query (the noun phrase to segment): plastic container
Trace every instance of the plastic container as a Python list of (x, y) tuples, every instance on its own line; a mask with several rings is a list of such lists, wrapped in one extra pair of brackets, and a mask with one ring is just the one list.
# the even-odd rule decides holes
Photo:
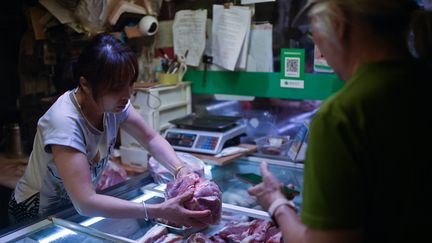
[[(168, 121), (191, 114), (192, 110), (191, 99), (191, 93), (190, 82), (181, 82), (174, 86), (169, 86), (154, 88), (136, 88), (134, 94), (131, 98), (131, 103), (138, 112), (144, 119), (148, 125), (156, 131), (161, 132), (173, 125)], [(120, 129), (121, 145), (128, 147), (136, 146), (139, 147), (140, 145), (136, 140), (122, 129)]]
[(158, 76), (159, 83), (166, 85), (173, 85), (177, 84), (180, 80), (179, 79), (179, 75), (177, 74), (162, 73), (158, 73), (157, 78)]
[(259, 138), (255, 139), (255, 144), (256, 142), (258, 152), (264, 154), (276, 156), (287, 156), (289, 148), (292, 142), (289, 136), (266, 136)]
[(147, 169), (148, 161), (148, 152), (142, 148), (138, 147), (130, 147), (120, 146), (120, 154), (122, 163), (132, 166), (138, 167), (143, 169)]

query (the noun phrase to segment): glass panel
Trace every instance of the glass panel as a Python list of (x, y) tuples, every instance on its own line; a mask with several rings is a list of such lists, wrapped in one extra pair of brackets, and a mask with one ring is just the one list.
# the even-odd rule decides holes
[[(103, 219), (92, 224), (86, 224), (90, 227), (101, 231), (106, 233), (124, 237), (129, 239), (136, 240), (143, 236), (149, 229), (155, 225), (155, 224), (150, 221), (146, 221), (143, 219), (123, 219), (103, 218)], [(158, 203), (164, 200), (164, 198), (158, 197), (152, 197), (146, 201), (145, 199), (146, 203), (151, 204)]]
[(79, 242), (93, 243), (106, 242), (110, 242), (105, 240), (79, 232), (75, 232), (65, 228), (51, 224), (41, 229), (36, 232), (32, 233), (21, 239), (13, 242), (25, 243), (32, 242), (68, 242), (72, 243)]
[[(238, 173), (251, 173), (260, 174), (260, 162), (251, 161), (244, 159), (239, 159), (231, 163), (223, 166), (206, 165), (205, 172), (206, 177), (215, 181), (219, 186), (223, 192), (222, 197), (223, 202), (226, 203), (244, 207), (262, 210), (262, 209), (257, 203), (254, 197), (250, 196), (247, 191), (252, 185), (240, 179), (235, 175)], [(284, 185), (293, 184), (295, 189), (301, 192), (303, 185), (303, 170), (304, 169), (287, 165), (278, 165), (269, 163), (269, 169)], [(155, 184), (149, 184), (143, 189), (158, 191), (163, 193), (166, 187), (165, 184), (155, 186)], [(294, 203), (298, 206), (300, 206), (302, 201), (302, 195), (300, 194), (294, 199)]]
[[(128, 238), (132, 240), (138, 240), (144, 236), (146, 232), (156, 225), (164, 225), (153, 220), (147, 221), (140, 219), (103, 219), (87, 226), (107, 233)], [(167, 227), (168, 233), (180, 235), (185, 239), (194, 233), (201, 232), (209, 236), (213, 235), (223, 228), (229, 221), (249, 221), (255, 218), (249, 217), (240, 211), (231, 212), (223, 211), (220, 223), (217, 225), (213, 225), (203, 228), (183, 228)], [(158, 203), (165, 199), (161, 197), (155, 196), (145, 201), (148, 203)]]
[[(223, 202), (235, 205), (262, 210), (260, 206), (256, 202), (255, 198), (249, 195), (247, 191), (252, 185), (236, 177), (236, 173), (251, 173), (260, 174), (260, 164), (261, 163), (238, 159), (233, 163), (223, 166), (210, 166), (211, 177), (220, 187), (223, 193)], [(303, 169), (294, 167), (271, 164), (269, 164), (269, 169), (280, 181), (286, 185), (291, 183), (295, 186), (296, 190), (302, 191), (303, 181)], [(302, 198), (301, 194), (293, 200), (299, 207), (301, 204)]]

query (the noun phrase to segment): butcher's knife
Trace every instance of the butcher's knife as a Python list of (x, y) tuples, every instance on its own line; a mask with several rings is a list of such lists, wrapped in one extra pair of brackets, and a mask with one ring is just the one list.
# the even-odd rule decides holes
[[(256, 185), (262, 182), (262, 177), (259, 175), (252, 173), (237, 173), (236, 176), (240, 179), (244, 181), (253, 185)], [(300, 192), (296, 190), (290, 188), (286, 186), (283, 186), (282, 189), (283, 193), (287, 195), (292, 195), (296, 196), (300, 194)]]

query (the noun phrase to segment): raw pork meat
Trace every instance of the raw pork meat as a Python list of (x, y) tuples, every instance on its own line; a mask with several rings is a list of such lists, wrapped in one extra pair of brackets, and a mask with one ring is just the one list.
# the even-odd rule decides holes
[(137, 241), (139, 243), (150, 243), (154, 242), (158, 239), (164, 237), (168, 232), (166, 228), (166, 227), (160, 225), (156, 225), (149, 229), (144, 236)]
[(232, 221), (227, 223), (217, 234), (210, 237), (213, 242), (225, 242), (248, 243), (256, 243), (260, 242), (271, 243), (277, 243), (281, 242), (282, 236), (280, 231), (274, 226), (272, 222), (263, 220), (256, 219), (249, 222), (244, 222)]
[(153, 242), (158, 243), (182, 243), (183, 241), (183, 237), (179, 235), (171, 233), (168, 233), (168, 234), (162, 237), (155, 241)]
[(164, 226), (159, 225), (155, 225), (149, 230), (147, 232), (143, 237), (137, 240), (138, 243), (179, 243), (183, 242), (183, 237), (180, 235), (169, 233), (168, 232), (167, 228)]
[(207, 236), (202, 233), (196, 233), (194, 234), (193, 234), (187, 239), (186, 243), (212, 243), (214, 242), (207, 237)]
[(125, 170), (120, 166), (109, 160), (108, 160), (107, 164), (99, 178), (96, 189), (98, 191), (100, 191), (119, 183), (125, 181), (127, 178), (127, 174)]
[(172, 198), (182, 194), (191, 190), (194, 190), (193, 198), (188, 201), (183, 205), (188, 209), (197, 211), (210, 209), (211, 213), (211, 224), (218, 224), (220, 220), (221, 216), (222, 208), (222, 200), (221, 196), (222, 194), (217, 184), (205, 178), (199, 177), (199, 174), (192, 173), (188, 175), (170, 182), (167, 185), (166, 193), (168, 198)]

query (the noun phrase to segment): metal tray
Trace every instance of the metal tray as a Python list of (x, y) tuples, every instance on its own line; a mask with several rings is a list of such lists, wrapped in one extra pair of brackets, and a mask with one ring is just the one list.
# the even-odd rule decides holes
[(191, 129), (195, 129), (211, 131), (225, 131), (235, 126), (242, 117), (223, 116), (201, 115), (191, 114), (186, 116), (176, 119), (170, 121), (170, 123), (175, 125), (180, 128)]

